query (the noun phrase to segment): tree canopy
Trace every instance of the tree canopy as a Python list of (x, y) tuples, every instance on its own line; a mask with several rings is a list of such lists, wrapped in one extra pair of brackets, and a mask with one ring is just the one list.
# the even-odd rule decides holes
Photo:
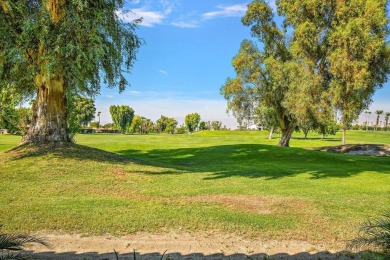
[(93, 99), (77, 95), (73, 97), (73, 100), (71, 114), (74, 115), (77, 119), (77, 124), (83, 126), (87, 126), (95, 117), (96, 108), (95, 107), (94, 101)]
[(188, 131), (192, 133), (193, 132), (197, 129), (201, 118), (199, 114), (197, 113), (190, 113), (185, 116), (185, 123), (188, 129)]
[(16, 129), (18, 120), (17, 112), (16, 107), (19, 100), (20, 102), (19, 95), (13, 91), (6, 89), (0, 89), (0, 128), (4, 128), (9, 130), (13, 130)]
[(272, 127), (277, 124), (281, 130), (282, 136), (279, 145), (289, 146), (289, 141), (298, 122), (304, 118), (315, 109), (313, 100), (318, 99), (318, 90), (320, 86), (318, 80), (309, 70), (294, 59), (287, 37), (283, 31), (279, 29), (273, 20), (272, 9), (263, 1), (255, 1), (248, 6), (248, 10), (242, 20), (244, 25), (251, 26), (252, 34), (264, 46), (261, 51), (254, 42), (247, 40), (242, 42), (239, 52), (233, 59), (232, 63), (237, 75), (235, 79), (228, 79), (225, 85), (221, 88), (221, 92), (228, 101), (228, 109), (235, 109), (237, 103), (241, 104), (250, 103), (252, 112), (264, 114), (256, 116)]
[(278, 14), (285, 16), (285, 25), (294, 28), (292, 43), (293, 52), (296, 58), (301, 60), (312, 69), (313, 73), (321, 76), (325, 94), (323, 98), (328, 98), (334, 109), (340, 111), (342, 116), (341, 121), (343, 132), (343, 143), (345, 143), (345, 132), (348, 127), (371, 102), (371, 98), (376, 89), (382, 87), (387, 80), (390, 69), (390, 51), (389, 46), (386, 42), (386, 38), (389, 34), (387, 12), (386, 8), (387, 0), (364, 0), (342, 1), (331, 0), (327, 1), (317, 0), (277, 0)]
[(134, 115), (134, 111), (131, 107), (122, 105), (123, 106), (118, 106), (112, 105), (114, 106), (110, 106), (110, 112), (114, 125), (122, 132), (120, 133), (125, 133), (130, 126), (132, 122)]
[(99, 94), (101, 84), (106, 83), (108, 87), (118, 87), (122, 92), (128, 84), (124, 76), (125, 70), (130, 70), (135, 59), (137, 51), (141, 44), (141, 40), (134, 33), (137, 21), (130, 23), (125, 23), (118, 18), (117, 13), (124, 5), (122, 0), (14, 0), (0, 0), (0, 88), (15, 89), (25, 96), (36, 96), (33, 108), (33, 122), (25, 141), (29, 142), (70, 141), (67, 128), (68, 101), (75, 94), (79, 93), (91, 96)]
[(323, 1), (319, 0), (276, 0), (278, 14), (284, 18), (283, 25), (278, 25), (274, 20), (274, 13), (264, 0), (256, 0), (249, 4), (246, 14), (242, 19), (243, 24), (251, 27), (252, 36), (258, 39), (261, 48), (251, 41), (244, 40), (239, 52), (233, 60), (233, 66), (237, 74), (236, 78), (228, 80), (221, 90), (228, 102), (228, 109), (234, 113), (246, 111), (245, 104), (254, 103), (254, 114), (259, 113), (258, 118), (265, 118), (271, 123), (276, 121), (282, 132), (281, 145), (288, 146), (293, 129), (298, 125), (306, 127), (316, 124), (322, 133), (331, 131), (330, 125), (334, 124), (334, 113), (338, 111), (342, 114), (341, 122), (343, 130), (343, 143), (345, 143), (345, 132), (348, 127), (369, 104), (374, 91), (386, 82), (390, 67), (390, 51), (386, 39), (389, 31), (387, 27), (386, 0)]
[(172, 134), (174, 133), (178, 123), (174, 118), (171, 118), (161, 115), (160, 119), (157, 120), (156, 125), (156, 131), (159, 133), (167, 133)]

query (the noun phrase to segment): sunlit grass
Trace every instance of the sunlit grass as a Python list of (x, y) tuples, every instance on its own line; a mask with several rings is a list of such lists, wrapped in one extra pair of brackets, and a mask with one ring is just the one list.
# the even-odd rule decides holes
[[(357, 156), (305, 150), (301, 147), (311, 147), (339, 145), (340, 135), (323, 140), (313, 134), (312, 139), (304, 140), (299, 135), (291, 141), (292, 148), (276, 147), (277, 139), (267, 140), (267, 132), (215, 132), (211, 131), (194, 134), (176, 135), (77, 135), (76, 140), (78, 145), (62, 149), (42, 149), (38, 151), (31, 148), (0, 152), (0, 221), (7, 230), (22, 232), (42, 231), (51, 232), (73, 232), (87, 234), (101, 234), (108, 233), (119, 235), (140, 231), (160, 231), (178, 229), (191, 231), (200, 230), (216, 230), (260, 236), (265, 238), (296, 239), (327, 243), (341, 242), (355, 237), (358, 225), (370, 216), (375, 216), (389, 210), (390, 200), (390, 157)], [(390, 132), (349, 132), (349, 141), (355, 143), (389, 143)], [(8, 135), (0, 135), (0, 149), (4, 150), (17, 144), (21, 138)]]

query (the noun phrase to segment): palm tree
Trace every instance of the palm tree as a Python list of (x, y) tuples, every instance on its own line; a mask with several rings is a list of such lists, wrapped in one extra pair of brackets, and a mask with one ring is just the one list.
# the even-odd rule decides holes
[(368, 129), (368, 116), (367, 115), (369, 111), (366, 111), (364, 112), (366, 121), (365, 122), (366, 132)]
[(390, 112), (386, 112), (385, 115), (385, 130), (387, 131), (389, 121), (390, 113)]
[(380, 115), (383, 114), (383, 110), (376, 110), (375, 114), (376, 113), (377, 114), (376, 125), (376, 129), (374, 130), (376, 130), (379, 124)]
[(99, 120), (98, 123), (98, 129), (100, 129), (100, 117), (101, 113), (100, 110), (97, 114)]
[[(370, 115), (373, 113), (370, 111), (368, 111), (368, 118), (367, 125), (369, 125), (370, 121)], [(368, 131), (368, 128), (367, 129)]]

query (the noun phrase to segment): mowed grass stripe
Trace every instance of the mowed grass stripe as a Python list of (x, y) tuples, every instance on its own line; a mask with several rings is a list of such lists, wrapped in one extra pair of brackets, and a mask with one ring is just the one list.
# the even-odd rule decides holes
[[(150, 135), (146, 136), (104, 135), (78, 135), (76, 139), (78, 145), (72, 148), (35, 152), (20, 150), (0, 153), (0, 220), (6, 231), (27, 232), (39, 231), (121, 235), (139, 231), (196, 230), (219, 230), (273, 238), (303, 239), (328, 243), (350, 239), (356, 235), (356, 228), (360, 222), (389, 210), (390, 200), (390, 162), (389, 157), (357, 156), (305, 150), (301, 147), (314, 147), (338, 144), (334, 139), (293, 139), (297, 147), (285, 148), (275, 146), (276, 140), (268, 140), (266, 132), (202, 132), (190, 135)], [(0, 143), (4, 143), (11, 147), (19, 141), (17, 137), (6, 135), (0, 137)], [(355, 131), (348, 135), (352, 138), (365, 140), (369, 133)], [(375, 141), (379, 143), (386, 143), (390, 135), (383, 131)]]

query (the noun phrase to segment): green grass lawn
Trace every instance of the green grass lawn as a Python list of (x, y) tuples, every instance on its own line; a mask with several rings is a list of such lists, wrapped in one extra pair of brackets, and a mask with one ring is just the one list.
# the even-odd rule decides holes
[[(390, 210), (390, 158), (327, 153), (302, 149), (307, 147), (340, 145), (340, 135), (321, 140), (314, 133), (308, 141), (297, 135), (291, 142), (292, 148), (276, 147), (277, 139), (268, 140), (266, 132), (222, 132), (213, 131), (181, 135), (77, 135), (76, 140), (77, 146), (47, 151), (28, 148), (6, 151), (20, 142), (20, 137), (0, 134), (0, 218), (6, 231), (27, 232), (39, 231), (121, 235), (139, 231), (165, 231), (179, 228), (186, 231), (211, 230), (280, 239), (299, 239), (315, 243), (336, 244), (355, 237), (359, 223), (371, 216), (377, 216)], [(348, 143), (390, 143), (390, 132), (349, 131)]]

